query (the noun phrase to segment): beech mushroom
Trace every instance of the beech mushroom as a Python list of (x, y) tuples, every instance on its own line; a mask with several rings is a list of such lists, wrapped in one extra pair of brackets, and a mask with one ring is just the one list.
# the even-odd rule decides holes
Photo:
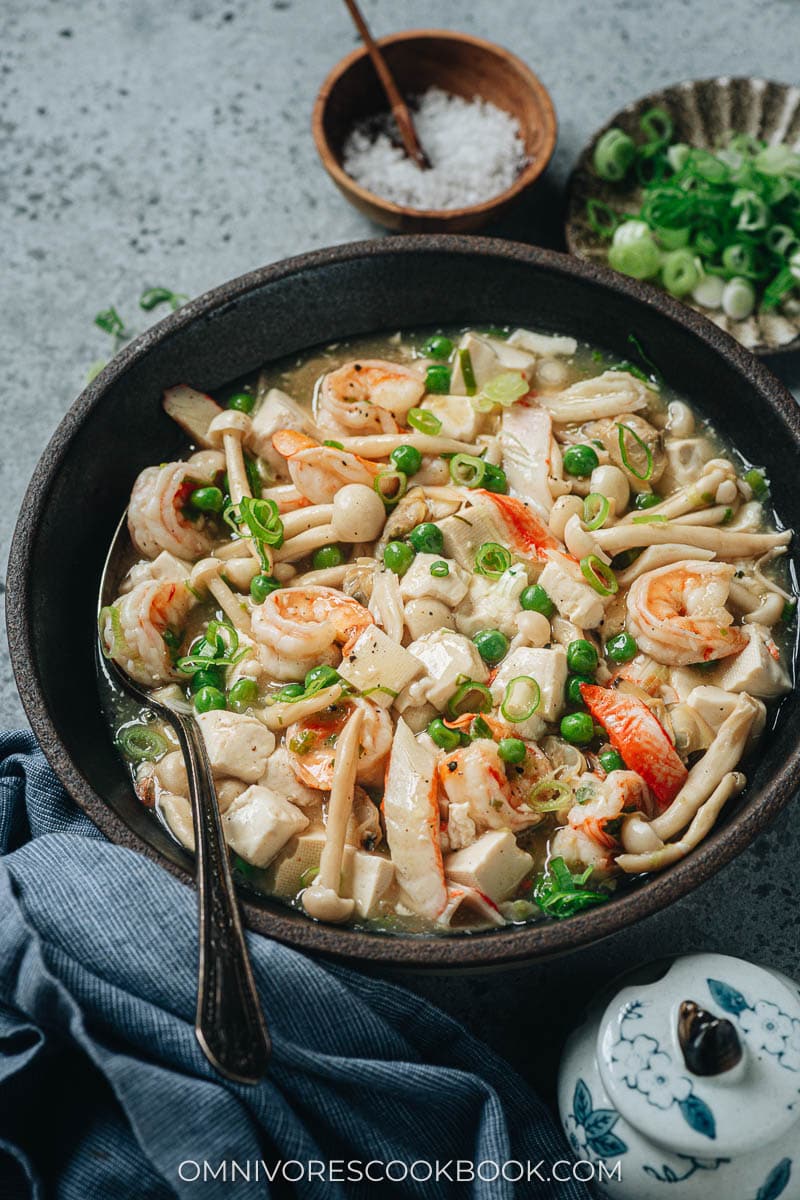
[(252, 635), (250, 617), (240, 597), (236, 595), (220, 576), (225, 567), (224, 562), (216, 558), (206, 558), (197, 563), (192, 570), (189, 584), (197, 591), (209, 591), (236, 629), (250, 639)]
[(208, 430), (209, 439), (213, 445), (221, 445), (225, 455), (229, 492), (233, 505), (238, 504), (243, 497), (251, 497), (252, 493), (246, 470), (242, 445), (244, 438), (249, 435), (252, 425), (251, 419), (247, 414), (234, 410), (223, 410), (211, 423)]
[(357, 706), (339, 736), (335, 753), (333, 782), (328, 807), (325, 844), (321, 853), (319, 873), (311, 884), (302, 894), (303, 907), (309, 915), (323, 921), (342, 922), (349, 919), (354, 909), (354, 901), (340, 896), (343, 853), (348, 824), (353, 806), (363, 710)]

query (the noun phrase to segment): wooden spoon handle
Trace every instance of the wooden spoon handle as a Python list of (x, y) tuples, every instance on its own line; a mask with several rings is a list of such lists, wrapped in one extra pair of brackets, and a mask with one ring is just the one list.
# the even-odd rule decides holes
[(431, 164), (418, 139), (411, 115), (382, 52), (375, 41), (363, 16), (355, 0), (344, 0), (361, 37), (365, 44), (372, 62), (388, 100), (400, 134), (406, 154), (422, 169), (429, 169)]

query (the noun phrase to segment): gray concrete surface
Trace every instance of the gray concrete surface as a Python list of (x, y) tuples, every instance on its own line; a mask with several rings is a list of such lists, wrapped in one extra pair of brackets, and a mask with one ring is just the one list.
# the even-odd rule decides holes
[[(342, 6), (330, 0), (132, 0), (5, 0), (0, 7), (0, 353), (3, 396), (0, 415), (0, 563), (5, 563), (8, 542), (29, 475), (56, 424), (84, 383), (89, 364), (108, 355), (108, 339), (92, 325), (94, 313), (112, 303), (139, 329), (145, 322), (135, 303), (143, 287), (159, 284), (193, 295), (255, 266), (302, 250), (379, 233), (341, 199), (319, 166), (309, 132), (310, 106), (324, 74), (356, 41)], [(796, 82), (800, 10), (795, 0), (728, 0), (559, 0), (558, 4), (525, 0), (404, 0), (362, 0), (375, 32), (432, 25), (462, 29), (506, 43), (527, 60), (550, 88), (560, 119), (559, 147), (545, 183), (526, 207), (490, 232), (550, 244), (558, 243), (561, 188), (578, 149), (596, 126), (630, 98), (681, 78), (740, 72)], [(593, 950), (503, 977), (415, 980), (413, 984), (459, 1014), (546, 1086), (559, 1034), (579, 1002), (613, 971), (656, 954), (706, 947), (745, 954), (790, 970), (798, 966), (796, 865), (800, 856), (800, 816), (795, 810), (710, 884), (670, 911)], [(0, 725), (23, 722), (4, 646), (0, 652)], [(775, 363), (789, 383), (800, 383), (797, 360)]]

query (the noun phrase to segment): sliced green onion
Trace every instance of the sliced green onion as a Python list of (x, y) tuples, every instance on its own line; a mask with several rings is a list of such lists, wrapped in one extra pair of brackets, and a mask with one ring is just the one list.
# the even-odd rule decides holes
[(673, 250), (664, 257), (661, 268), (661, 276), (663, 285), (669, 292), (677, 297), (681, 297), (688, 294), (697, 286), (702, 276), (702, 270), (699, 259), (689, 250), (685, 248)]
[(472, 404), (477, 412), (489, 412), (498, 406), (503, 407), (510, 407), (530, 390), (527, 381), (516, 371), (507, 371), (499, 374), (484, 385), (478, 394), (472, 398)]
[(750, 487), (755, 498), (759, 500), (764, 500), (769, 494), (769, 483), (763, 471), (757, 468), (750, 468), (743, 476), (744, 480)]
[(545, 779), (536, 784), (527, 801), (528, 806), (539, 813), (553, 812), (562, 810), (572, 803), (573, 798), (571, 789), (563, 782), (553, 779)]
[(606, 203), (594, 198), (588, 201), (586, 211), (587, 222), (595, 234), (605, 239), (610, 239), (614, 234), (619, 222), (619, 218), (612, 208)]
[(187, 300), (187, 296), (162, 287), (156, 287), (145, 290), (139, 297), (139, 306), (145, 311), (150, 311), (162, 304), (168, 304), (174, 312), (178, 308)]
[(609, 264), (614, 270), (636, 279), (643, 280), (650, 278), (658, 273), (662, 260), (661, 252), (652, 237), (643, 237), (629, 243), (612, 245), (609, 250), (608, 257)]
[(398, 692), (384, 685), (376, 685), (361, 692), (360, 694), (364, 699), (374, 694), (379, 693), (387, 695), (392, 699), (396, 699), (399, 694)]
[(599, 493), (589, 493), (583, 501), (583, 522), (587, 530), (593, 531), (602, 527), (609, 514), (610, 506), (608, 498)]
[(282, 546), (284, 538), (284, 529), (277, 504), (269, 499), (242, 497), (239, 506), (240, 517), (254, 539), (259, 542), (277, 549)]
[(133, 724), (123, 728), (118, 732), (116, 742), (117, 746), (126, 757), (133, 762), (156, 761), (168, 751), (169, 747), (167, 741), (160, 733), (144, 724)]
[(430, 436), (435, 436), (440, 433), (442, 426), (441, 420), (428, 410), (415, 407), (409, 410), (406, 418), (408, 425), (423, 434)]
[(611, 127), (599, 138), (594, 150), (593, 159), (594, 168), (600, 178), (607, 181), (616, 182), (621, 181), (626, 175), (636, 156), (636, 149), (632, 138), (618, 127)]
[(502, 546), (496, 543), (488, 542), (482, 544), (476, 553), (474, 564), (474, 572), (494, 580), (499, 579), (512, 564), (511, 554)]
[(451, 718), (455, 719), (468, 713), (485, 713), (491, 711), (493, 704), (491, 693), (486, 686), (476, 681), (468, 679), (462, 682), (447, 703), (447, 711)]
[(430, 575), (437, 578), (443, 578), (449, 576), (449, 564), (443, 560), (438, 560), (430, 565)]
[(332, 439), (328, 439), (323, 441), (323, 446), (336, 449), (342, 451), (344, 450), (344, 445), (340, 442)]
[(605, 596), (613, 595), (618, 591), (619, 585), (613, 571), (594, 554), (590, 554), (581, 559), (580, 566), (583, 576), (598, 594)]
[(671, 117), (663, 108), (653, 107), (645, 112), (640, 118), (639, 125), (646, 138), (649, 145), (655, 144), (662, 145), (667, 143), (672, 136), (674, 125)]
[(541, 691), (538, 683), (533, 677), (522, 675), (514, 678), (507, 685), (500, 707), (500, 714), (508, 721), (514, 724), (524, 722), (533, 716), (539, 706), (541, 698)]
[(450, 458), (449, 471), (451, 479), (456, 485), (471, 488), (476, 488), (480, 486), (486, 473), (486, 465), (483, 459), (469, 454), (459, 453)]
[(755, 289), (750, 281), (742, 277), (734, 277), (726, 285), (722, 295), (722, 308), (726, 315), (735, 320), (743, 320), (750, 316), (755, 306)]
[(408, 479), (406, 474), (397, 470), (391, 469), (380, 472), (375, 478), (373, 484), (374, 489), (388, 507), (395, 505), (407, 491)]
[(477, 390), (477, 386), (470, 351), (466, 348), (460, 348), (458, 354), (465, 388), (467, 396), (474, 396)]
[[(633, 428), (628, 425), (618, 423), (618, 439), (621, 458), (624, 466), (635, 478), (641, 481), (648, 481), (653, 473), (654, 466), (652, 453), (649, 447)], [(636, 470), (630, 461), (625, 442), (625, 432), (630, 434), (639, 447), (644, 451), (646, 458), (646, 468), (643, 474)]]
[(632, 517), (632, 523), (639, 525), (661, 523), (667, 523), (667, 517), (663, 514), (643, 513)]

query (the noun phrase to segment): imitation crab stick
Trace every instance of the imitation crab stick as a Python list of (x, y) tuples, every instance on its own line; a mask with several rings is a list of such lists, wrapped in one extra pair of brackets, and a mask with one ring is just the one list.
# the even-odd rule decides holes
[(549, 531), (544, 523), (520, 500), (508, 495), (489, 492), (481, 489), (475, 493), (491, 501), (501, 517), (508, 531), (511, 548), (520, 553), (532, 555), (545, 562), (547, 549), (561, 549), (560, 544)]
[(622, 756), (628, 768), (640, 775), (662, 808), (666, 808), (679, 792), (689, 773), (678, 755), (666, 731), (646, 704), (634, 696), (617, 692), (591, 684), (580, 684), (580, 691), (592, 717), (604, 727), (612, 744)]

